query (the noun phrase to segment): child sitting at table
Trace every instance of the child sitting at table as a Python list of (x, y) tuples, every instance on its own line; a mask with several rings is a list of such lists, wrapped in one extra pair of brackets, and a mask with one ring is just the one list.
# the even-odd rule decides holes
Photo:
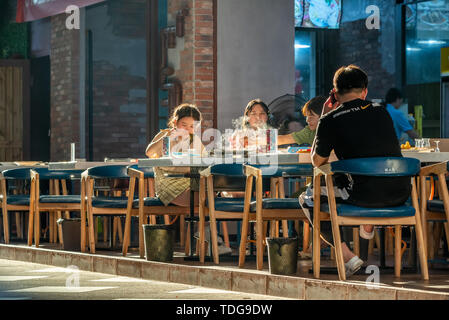
[(302, 110), (303, 115), (307, 117), (306, 118), (307, 126), (300, 131), (295, 132), (285, 135), (278, 135), (278, 145), (286, 145), (295, 143), (299, 145), (307, 144), (312, 146), (319, 120), (322, 113), (324, 103), (325, 103), (327, 98), (323, 96), (317, 96), (308, 101), (304, 106)]
[[(160, 158), (163, 154), (163, 144), (164, 137), (169, 137), (171, 151), (183, 152), (187, 152), (195, 148), (201, 149), (193, 152), (198, 153), (202, 153), (204, 148), (200, 138), (195, 133), (195, 129), (200, 127), (202, 119), (201, 113), (195, 105), (186, 103), (178, 106), (174, 111), (168, 123), (169, 128), (161, 130), (154, 138), (146, 149), (146, 155), (150, 158)], [(182, 173), (190, 173), (190, 167), (154, 167), (155, 183), (155, 189), (157, 197), (166, 205), (173, 204), (180, 206), (189, 206), (190, 202), (190, 195), (191, 179), (180, 177), (167, 177), (167, 174)], [(198, 179), (192, 179), (192, 185), (198, 184)], [(196, 195), (194, 201), (198, 203)]]

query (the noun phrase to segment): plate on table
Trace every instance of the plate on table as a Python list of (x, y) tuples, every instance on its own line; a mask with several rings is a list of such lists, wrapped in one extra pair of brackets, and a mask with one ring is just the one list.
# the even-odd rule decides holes
[(289, 147), (287, 150), (288, 153), (310, 153), (311, 151), (311, 147)]

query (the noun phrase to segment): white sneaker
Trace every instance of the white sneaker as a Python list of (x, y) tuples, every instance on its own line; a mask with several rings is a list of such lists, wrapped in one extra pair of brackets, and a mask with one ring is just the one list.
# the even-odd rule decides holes
[(362, 260), (357, 256), (352, 257), (347, 263), (345, 263), (346, 276), (348, 277), (352, 275), (358, 271), (362, 266), (363, 264), (363, 260)]
[(359, 233), (361, 238), (366, 239), (368, 240), (373, 239), (374, 235), (374, 227), (372, 231), (372, 232), (369, 233), (365, 231), (363, 225), (360, 225), (359, 229)]
[(218, 251), (219, 255), (223, 255), (232, 253), (232, 249), (228, 247), (227, 247), (224, 245), (219, 245), (218, 247)]

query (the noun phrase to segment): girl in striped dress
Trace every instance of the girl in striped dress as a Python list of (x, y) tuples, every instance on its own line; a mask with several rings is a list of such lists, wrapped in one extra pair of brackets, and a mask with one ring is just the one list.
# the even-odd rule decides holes
[[(195, 133), (195, 128), (201, 124), (202, 116), (200, 112), (196, 106), (191, 104), (180, 104), (174, 111), (169, 121), (169, 128), (161, 130), (147, 147), (146, 154), (149, 158), (158, 158), (162, 156), (163, 140), (166, 136), (170, 137), (170, 147), (171, 151), (178, 151), (185, 152), (196, 147), (200, 149), (195, 151), (195, 153), (204, 153), (204, 148), (200, 138)], [(154, 167), (156, 196), (166, 205), (173, 204), (180, 206), (189, 206), (190, 201), (191, 178), (168, 177), (165, 175), (176, 173), (190, 173), (190, 167)], [(198, 179), (192, 179), (192, 187), (198, 184)]]

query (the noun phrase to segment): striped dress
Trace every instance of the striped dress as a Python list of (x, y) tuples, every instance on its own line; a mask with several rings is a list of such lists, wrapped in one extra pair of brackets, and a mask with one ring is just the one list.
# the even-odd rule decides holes
[[(170, 203), (185, 191), (191, 189), (198, 192), (199, 186), (199, 178), (166, 177), (166, 174), (170, 175), (177, 174), (172, 171), (164, 170), (164, 167), (153, 167), (154, 172), (155, 186), (156, 196), (162, 201), (165, 206), (169, 205)], [(194, 174), (199, 172), (199, 168), (195, 167), (191, 167), (191, 173)]]

